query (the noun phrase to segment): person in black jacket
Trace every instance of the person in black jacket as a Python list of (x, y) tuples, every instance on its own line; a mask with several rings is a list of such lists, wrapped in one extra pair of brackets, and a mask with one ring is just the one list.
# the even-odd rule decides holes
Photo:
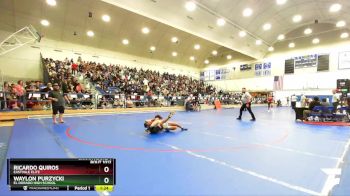
[(314, 100), (310, 102), (309, 106), (309, 110), (304, 110), (303, 113), (303, 120), (307, 120), (307, 118), (311, 113), (315, 106), (321, 106), (321, 104), (318, 97), (316, 96), (312, 99)]

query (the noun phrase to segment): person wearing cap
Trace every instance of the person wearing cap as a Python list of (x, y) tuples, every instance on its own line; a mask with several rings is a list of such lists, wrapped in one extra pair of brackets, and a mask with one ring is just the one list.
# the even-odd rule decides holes
[(53, 113), (53, 123), (55, 124), (57, 123), (56, 118), (57, 113), (59, 112), (59, 121), (60, 123), (64, 123), (63, 119), (65, 100), (69, 103), (71, 103), (70, 102), (67, 96), (62, 94), (62, 93), (58, 84), (59, 83), (54, 83), (53, 88), (53, 90), (49, 92), (49, 94), (48, 99), (51, 100)]

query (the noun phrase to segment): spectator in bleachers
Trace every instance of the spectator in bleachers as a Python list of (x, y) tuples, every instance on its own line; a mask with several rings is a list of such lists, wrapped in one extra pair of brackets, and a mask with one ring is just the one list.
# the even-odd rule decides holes
[(8, 107), (8, 102), (9, 94), (11, 90), (11, 88), (8, 82), (6, 80), (3, 85), (3, 86), (0, 98), (0, 110), (6, 109), (5, 108), (6, 104)]
[(133, 108), (134, 106), (134, 105), (131, 99), (130, 98), (129, 96), (126, 101), (126, 108)]
[(53, 90), (52, 83), (48, 83), (46, 87), (41, 90), (41, 92), (48, 92)]
[(320, 104), (323, 106), (331, 106), (329, 102), (328, 103), (326, 98), (323, 98)]
[(20, 79), (17, 83), (17, 85), (14, 85), (13, 90), (14, 90), (14, 94), (15, 94), (18, 101), (19, 107), (22, 109), (20, 110), (24, 110), (24, 106), (26, 90), (25, 90), (23, 81), (21, 80)]

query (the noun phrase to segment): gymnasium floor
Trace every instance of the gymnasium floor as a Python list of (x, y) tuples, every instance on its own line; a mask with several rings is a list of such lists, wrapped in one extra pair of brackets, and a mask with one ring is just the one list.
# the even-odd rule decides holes
[[(278, 108), (268, 114), (265, 107), (253, 107), (257, 117), (257, 122), (249, 122), (250, 117), (248, 112), (244, 113), (242, 121), (237, 121), (238, 109), (224, 109), (220, 111), (211, 110), (190, 113), (184, 112), (177, 112), (172, 120), (182, 123), (190, 131), (148, 135), (144, 133), (143, 120), (153, 117), (155, 113), (141, 113), (72, 117), (66, 117), (66, 124), (52, 125), (50, 118), (17, 120), (13, 129), (8, 151), (7, 158), (40, 158), (109, 157), (117, 159), (117, 180), (115, 191), (110, 195), (138, 195), (142, 194), (155, 195), (194, 195), (316, 195), (327, 194), (330, 190), (338, 169), (343, 166), (342, 159), (346, 157), (345, 152), (350, 142), (350, 129), (346, 127), (332, 127), (307, 125), (294, 122), (294, 111), (289, 108)], [(9, 192), (6, 183), (6, 172), (2, 172), (0, 191), (0, 195), (47, 195), (47, 192)], [(97, 192), (69, 192), (69, 195), (97, 195)], [(67, 192), (51, 192), (52, 195), (67, 195)], [(168, 113), (161, 113), (164, 117)]]

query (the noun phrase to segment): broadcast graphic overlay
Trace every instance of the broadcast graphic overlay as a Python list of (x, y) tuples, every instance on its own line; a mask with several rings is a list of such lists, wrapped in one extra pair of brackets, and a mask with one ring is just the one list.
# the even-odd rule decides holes
[(7, 159), (7, 183), (11, 191), (51, 191), (49, 190), (57, 191), (61, 190), (68, 191), (113, 191), (115, 183), (115, 168), (116, 160), (111, 158), (90, 158), (68, 159), (16, 159)]

